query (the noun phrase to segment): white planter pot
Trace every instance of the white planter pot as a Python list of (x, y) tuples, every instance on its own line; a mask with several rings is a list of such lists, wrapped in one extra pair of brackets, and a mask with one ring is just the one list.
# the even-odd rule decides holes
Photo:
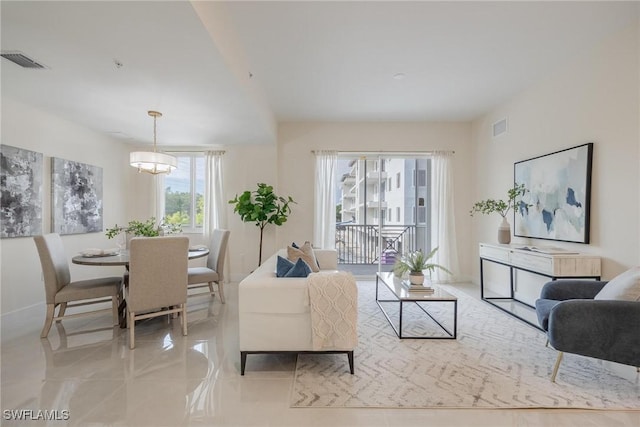
[(411, 273), (409, 276), (410, 283), (416, 285), (423, 285), (424, 283), (425, 278), (424, 274), (417, 274)]

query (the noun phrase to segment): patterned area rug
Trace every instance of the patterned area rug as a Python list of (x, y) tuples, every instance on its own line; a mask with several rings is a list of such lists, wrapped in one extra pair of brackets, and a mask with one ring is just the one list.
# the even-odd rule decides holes
[[(545, 347), (545, 337), (543, 333), (508, 315), (449, 286), (447, 290), (458, 297), (458, 336), (456, 340), (436, 340), (398, 339), (375, 302), (375, 283), (359, 281), (359, 344), (355, 352), (355, 375), (350, 375), (346, 355), (299, 355), (291, 398), (291, 407), (473, 408), (577, 408), (600, 409), (640, 409), (640, 379), (633, 382), (615, 375), (603, 367), (601, 361), (565, 353), (555, 385), (549, 379), (557, 354), (555, 350)], [(405, 309), (406, 333), (416, 334), (443, 335), (439, 327), (418, 309), (409, 310)], [(428, 309), (445, 327), (452, 328), (452, 304), (429, 303)], [(397, 323), (397, 303), (384, 306)]]

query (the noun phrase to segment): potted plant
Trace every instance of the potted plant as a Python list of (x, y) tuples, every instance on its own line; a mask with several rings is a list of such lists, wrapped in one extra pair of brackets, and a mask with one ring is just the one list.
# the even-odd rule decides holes
[(511, 237), (511, 232), (510, 225), (506, 218), (506, 216), (511, 209), (516, 207), (516, 199), (522, 197), (526, 192), (524, 184), (519, 184), (508, 190), (508, 196), (506, 201), (502, 200), (489, 199), (476, 202), (471, 209), (470, 214), (472, 217), (475, 213), (490, 214), (496, 212), (502, 217), (502, 222), (498, 229), (498, 242), (501, 243), (506, 244), (510, 243)]
[(396, 261), (393, 268), (393, 272), (399, 277), (400, 277), (409, 271), (409, 279), (411, 284), (418, 285), (423, 285), (425, 280), (424, 273), (425, 270), (429, 272), (429, 277), (435, 269), (440, 269), (450, 274), (452, 273), (446, 268), (437, 264), (429, 262), (438, 250), (436, 246), (430, 253), (426, 255), (420, 250), (414, 252), (410, 252)]
[(259, 266), (261, 265), (263, 241), (263, 232), (265, 227), (269, 224), (273, 224), (279, 226), (286, 222), (288, 217), (291, 212), (290, 204), (296, 202), (289, 196), (285, 198), (276, 195), (273, 190), (273, 187), (263, 183), (257, 183), (257, 190), (243, 192), (240, 196), (236, 195), (234, 199), (230, 200), (228, 204), (234, 204), (234, 212), (238, 213), (242, 221), (247, 222), (253, 222), (260, 230), (259, 255)]

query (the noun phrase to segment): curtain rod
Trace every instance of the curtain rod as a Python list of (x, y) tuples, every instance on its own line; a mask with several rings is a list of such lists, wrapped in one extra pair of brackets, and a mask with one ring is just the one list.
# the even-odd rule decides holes
[(441, 150), (419, 151), (377, 151), (373, 152), (369, 151), (354, 151), (332, 150), (311, 150), (311, 153), (315, 154), (316, 152), (323, 151), (336, 151), (339, 155), (342, 154), (367, 155), (405, 155), (409, 154), (418, 155), (424, 155), (440, 153), (455, 154), (455, 150)]
[(207, 149), (197, 150), (184, 150), (172, 149), (168, 149), (163, 151), (166, 151), (164, 152), (177, 153), (205, 153), (209, 151), (218, 152), (224, 154), (227, 152), (224, 150)]

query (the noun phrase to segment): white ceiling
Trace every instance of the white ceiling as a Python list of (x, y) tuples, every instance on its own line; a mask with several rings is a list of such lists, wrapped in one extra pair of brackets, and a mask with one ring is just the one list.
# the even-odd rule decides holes
[[(135, 142), (152, 142), (152, 120), (145, 112), (153, 108), (165, 114), (158, 122), (158, 144), (172, 146), (274, 142), (276, 122), (293, 120), (374, 121), (472, 120), (525, 89), (611, 33), (628, 25), (639, 16), (637, 2), (255, 2), (153, 1), (131, 2), (6, 2), (0, 2), (2, 52), (19, 50), (50, 68), (46, 70), (27, 70), (1, 59), (2, 94), (94, 129)], [(403, 72), (405, 79), (393, 78)]]

